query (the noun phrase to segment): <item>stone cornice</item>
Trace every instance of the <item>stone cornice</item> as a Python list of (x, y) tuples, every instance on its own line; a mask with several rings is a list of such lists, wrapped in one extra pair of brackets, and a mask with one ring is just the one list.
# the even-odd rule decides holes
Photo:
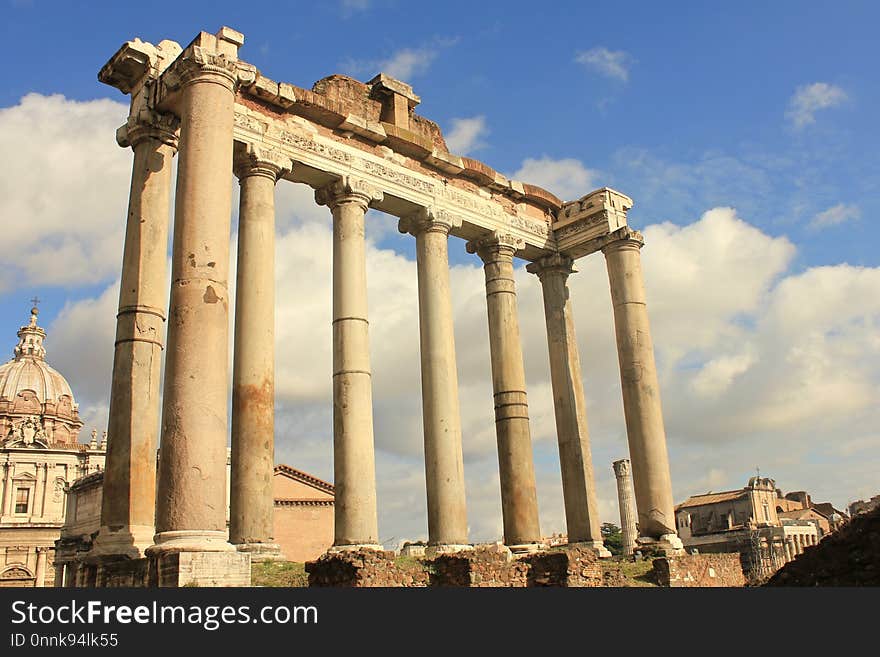
[(451, 212), (441, 208), (427, 207), (429, 208), (420, 208), (417, 212), (402, 218), (398, 223), (398, 230), (402, 233), (408, 233), (414, 236), (424, 232), (435, 232), (448, 235), (451, 229), (462, 226), (462, 220)]
[(353, 176), (344, 176), (344, 177), (315, 191), (315, 200), (320, 205), (326, 205), (332, 209), (341, 204), (351, 202), (361, 204), (365, 212), (371, 203), (382, 201), (383, 194), (380, 190), (361, 179)]

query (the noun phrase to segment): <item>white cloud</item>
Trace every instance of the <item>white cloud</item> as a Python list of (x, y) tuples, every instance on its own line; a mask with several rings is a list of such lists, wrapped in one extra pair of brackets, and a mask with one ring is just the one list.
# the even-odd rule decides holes
[(372, 76), (379, 73), (384, 73), (394, 78), (407, 82), (416, 77), (426, 73), (431, 65), (444, 49), (453, 46), (458, 42), (458, 38), (452, 38), (438, 37), (419, 47), (410, 47), (398, 49), (386, 58), (378, 59), (358, 59), (348, 58), (339, 65), (344, 69), (354, 75)]
[(488, 133), (485, 116), (480, 115), (468, 118), (451, 118), (451, 128), (444, 137), (448, 148), (450, 152), (461, 155), (465, 155), (486, 145), (482, 140)]
[[(809, 269), (798, 275), (785, 274), (795, 250), (787, 239), (768, 236), (739, 218), (732, 208), (716, 208), (686, 227), (665, 223), (646, 227), (643, 263), (677, 500), (698, 492), (741, 486), (757, 464), (785, 489), (808, 488), (816, 499), (831, 499), (839, 504), (869, 486), (871, 471), (864, 462), (878, 465), (880, 412), (875, 404), (880, 384), (880, 269), (842, 266)], [(380, 532), (383, 539), (419, 538), (426, 535), (418, 343), (417, 280), (413, 261), (369, 243), (368, 275)], [(325, 207), (325, 221), (295, 219), (279, 234), (277, 266), (277, 459), (332, 479), (332, 426), (330, 416), (330, 229)], [(478, 262), (451, 268), (469, 517), (472, 540), (499, 538), (501, 523), (483, 275)], [(585, 258), (570, 284), (585, 383), (594, 462), (602, 519), (616, 522), (616, 497), (610, 461), (627, 454), (610, 302), (602, 257)], [(543, 532), (562, 531), (564, 523), (541, 294), (539, 282), (519, 266), (516, 275)], [(50, 329), (50, 359), (66, 374), (90, 417), (104, 415), (112, 350), (116, 287), (112, 286), (98, 298), (70, 304)], [(834, 459), (832, 435), (847, 439), (841, 450), (860, 464), (846, 481), (811, 472), (805, 462), (812, 458)], [(279, 207), (280, 216), (309, 216), (309, 208)], [(463, 248), (460, 240), (451, 239), (450, 249)]]
[[(689, 225), (662, 223), (645, 226), (644, 270), (677, 500), (707, 488), (739, 487), (757, 464), (785, 489), (806, 488), (817, 498), (844, 504), (847, 497), (869, 494), (878, 469), (880, 360), (880, 269), (842, 265), (789, 272), (795, 249), (786, 238), (769, 236), (742, 219), (732, 207), (717, 207)], [(107, 138), (124, 117), (124, 106), (106, 101), (77, 104), (59, 97), (28, 96), (19, 106), (0, 111), (0, 136), (28, 167), (8, 168), (0, 179), (4, 216), (22, 219), (1, 246), (6, 283), (59, 280), (64, 271), (74, 287), (117, 278), (131, 155)], [(332, 479), (332, 432), (330, 397), (331, 241), (329, 211), (315, 205), (310, 188), (281, 182), (278, 193), (276, 357), (278, 460)], [(413, 262), (395, 251), (376, 247), (388, 221), (372, 213), (368, 221), (368, 278), (381, 537), (413, 538), (425, 535), (416, 270)], [(478, 260), (450, 268), (471, 538), (484, 541), (500, 536), (500, 507), (483, 275)], [(594, 465), (603, 520), (616, 521), (616, 497), (610, 461), (627, 454), (607, 277), (601, 255), (584, 259), (570, 284), (586, 391)], [(75, 295), (48, 329), (49, 360), (70, 380), (87, 426), (105, 427), (118, 288), (114, 282), (96, 296)], [(546, 534), (564, 528), (540, 283), (518, 265), (516, 275), (542, 527)], [(596, 174), (577, 160), (527, 159), (513, 177), (547, 187), (564, 198), (576, 198), (593, 189)], [(29, 253), (53, 243), (60, 262), (46, 261), (43, 272), (26, 269)], [(847, 470), (847, 477), (829, 477), (826, 462)], [(449, 249), (463, 249), (462, 241), (452, 238)]]
[(576, 62), (582, 64), (604, 76), (627, 82), (629, 77), (629, 69), (634, 60), (626, 51), (612, 51), (602, 46), (579, 52), (575, 58)]
[(121, 264), (121, 242), (124, 232), (132, 156), (130, 149), (121, 149), (112, 137), (127, 115), (127, 106), (108, 100), (81, 102), (69, 100), (60, 95), (48, 96), (28, 93), (16, 106), (0, 109), (0, 150), (7, 154), (0, 165), (0, 215), (5, 218), (4, 238), (0, 243), (0, 259), (4, 264), (0, 277), (0, 290), (22, 285), (43, 285), (73, 287), (106, 281), (118, 274)]
[(586, 168), (581, 161), (573, 158), (554, 159), (547, 156), (539, 158), (528, 158), (523, 161), (519, 169), (509, 176), (514, 179), (543, 187), (565, 201), (579, 198), (594, 190), (599, 173), (595, 170)]
[(822, 82), (818, 82), (798, 87), (789, 102), (789, 106), (785, 117), (791, 122), (795, 129), (801, 129), (815, 122), (815, 113), (820, 110), (838, 106), (846, 100), (848, 96), (842, 88), (834, 85)]
[(860, 218), (861, 212), (858, 206), (841, 203), (831, 207), (824, 211), (816, 214), (808, 226), (813, 229), (820, 229), (834, 226), (849, 220), (854, 220)]

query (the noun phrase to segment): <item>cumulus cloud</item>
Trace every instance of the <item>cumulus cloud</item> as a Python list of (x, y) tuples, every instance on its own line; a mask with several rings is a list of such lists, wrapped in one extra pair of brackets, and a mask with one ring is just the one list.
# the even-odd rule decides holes
[(485, 116), (480, 115), (468, 118), (451, 118), (451, 128), (444, 136), (448, 148), (450, 152), (461, 155), (466, 155), (473, 151), (486, 146), (482, 139), (489, 133)]
[(598, 176), (598, 171), (586, 168), (580, 160), (572, 158), (555, 159), (547, 156), (539, 158), (528, 158), (523, 161), (519, 169), (510, 175), (511, 178), (540, 186), (553, 193), (563, 200), (571, 200), (579, 198), (595, 189)]
[(810, 228), (816, 230), (825, 228), (837, 225), (849, 220), (854, 220), (860, 218), (861, 212), (858, 206), (850, 204), (839, 203), (815, 215), (809, 224)]
[(818, 111), (840, 105), (848, 98), (846, 92), (838, 86), (822, 82), (817, 82), (811, 84), (798, 87), (790, 100), (786, 116), (795, 129), (802, 129), (809, 125), (815, 123), (815, 115)]
[(58, 95), (27, 94), (16, 106), (0, 109), (0, 147), (6, 155), (0, 165), (0, 212), (7, 226), (0, 248), (0, 259), (5, 263), (0, 275), (0, 291), (18, 286), (39, 285), (72, 287), (103, 282), (118, 274), (121, 263), (121, 240), (124, 233), (131, 163), (131, 150), (119, 148), (112, 136), (127, 116), (127, 106), (110, 100), (72, 101)]
[(438, 38), (425, 45), (418, 47), (410, 47), (398, 49), (385, 58), (379, 59), (354, 59), (350, 58), (341, 63), (342, 68), (354, 74), (371, 76), (378, 73), (383, 73), (406, 82), (425, 73), (444, 48), (450, 47), (458, 41), (454, 38)]
[[(815, 497), (844, 504), (849, 497), (872, 494), (880, 464), (880, 412), (876, 405), (880, 381), (880, 269), (842, 265), (790, 271), (796, 249), (787, 239), (768, 235), (746, 221), (733, 207), (716, 207), (688, 225), (666, 222), (643, 227), (646, 243), (642, 256), (677, 500), (708, 488), (739, 487), (757, 464), (786, 489), (808, 488)], [(27, 217), (27, 231), (13, 231), (2, 245), (7, 283), (30, 279), (20, 251), (37, 248), (61, 235), (88, 254), (89, 267), (104, 273), (83, 276), (70, 261), (63, 265), (79, 291), (48, 328), (49, 361), (70, 380), (87, 426), (106, 427), (122, 234), (131, 155), (113, 144), (101, 151), (126, 109), (111, 102), (75, 103), (59, 97), (32, 96), (0, 113), (3, 139), (29, 163), (50, 168), (38, 187), (24, 173), (9, 169), (2, 185), (15, 180), (30, 201), (22, 201), (19, 188), (5, 187), (1, 202), (10, 217)], [(277, 459), (332, 480), (331, 365), (331, 240), (329, 211), (316, 205), (309, 187), (282, 182), (278, 186), (276, 395)], [(417, 276), (414, 261), (403, 255), (409, 236), (388, 237), (386, 217), (372, 212), (367, 220), (367, 259), (380, 529), (382, 539), (419, 538), (426, 534), (418, 340)], [(477, 259), (450, 269), (471, 539), (492, 541), (502, 535), (483, 274)], [(599, 254), (579, 262), (581, 272), (569, 280), (576, 321), (602, 520), (616, 521), (616, 495), (610, 462), (627, 454), (610, 298), (603, 259)], [(547, 533), (565, 529), (540, 283), (518, 265), (516, 276), (542, 528)], [(543, 158), (526, 160), (513, 177), (545, 186), (565, 198), (577, 198), (594, 187), (595, 173), (576, 160)], [(43, 140), (39, 116), (70, 126), (86, 126)], [(101, 180), (101, 196), (70, 187), (69, 175), (83, 184)], [(847, 470), (847, 478), (826, 476), (829, 462)], [(36, 139), (39, 147), (58, 148), (51, 157), (28, 151)], [(61, 163), (75, 162), (92, 173), (81, 181), (76, 166), (66, 170)], [(83, 284), (104, 280), (104, 288), (93, 294)], [(33, 130), (30, 140), (18, 141), (17, 131)], [(449, 250), (463, 249), (462, 241), (452, 237)], [(94, 158), (103, 163), (101, 171), (89, 169)], [(104, 127), (90, 134), (93, 121)]]
[(586, 67), (600, 74), (627, 83), (629, 76), (629, 69), (634, 62), (633, 57), (624, 51), (612, 51), (605, 47), (599, 46), (586, 51), (578, 52), (575, 58), (575, 62), (582, 64)]

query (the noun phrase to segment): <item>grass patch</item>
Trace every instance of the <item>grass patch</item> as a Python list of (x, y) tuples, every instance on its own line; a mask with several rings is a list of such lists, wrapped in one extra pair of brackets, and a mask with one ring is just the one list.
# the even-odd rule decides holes
[(300, 562), (278, 561), (266, 561), (252, 564), (252, 585), (262, 587), (308, 587), (308, 576), (304, 568), (304, 563)]
[(642, 560), (632, 561), (625, 559), (602, 560), (603, 574), (607, 585), (618, 587), (657, 587), (652, 575), (653, 565), (652, 560)]

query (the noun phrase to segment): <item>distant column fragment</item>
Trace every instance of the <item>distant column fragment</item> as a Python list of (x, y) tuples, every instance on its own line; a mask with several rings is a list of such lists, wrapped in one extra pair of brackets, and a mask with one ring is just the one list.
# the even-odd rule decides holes
[(617, 486), (622, 536), (623, 555), (632, 556), (638, 533), (636, 522), (636, 512), (632, 486), (630, 461), (626, 458), (613, 462), (613, 467), (617, 482)]

